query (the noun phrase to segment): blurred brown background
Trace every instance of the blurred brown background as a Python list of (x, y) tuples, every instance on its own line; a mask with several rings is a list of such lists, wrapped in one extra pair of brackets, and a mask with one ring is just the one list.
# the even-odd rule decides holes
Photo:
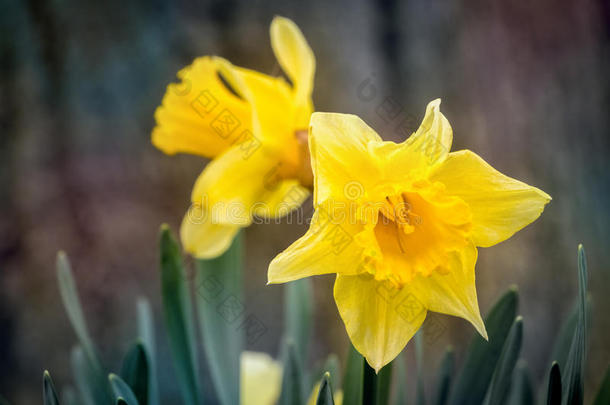
[[(610, 4), (605, 0), (519, 2), (515, 1), (311, 1), (307, 2), (219, 0), (199, 2), (156, 0), (146, 2), (54, 0), (0, 0), (0, 392), (15, 404), (39, 404), (41, 371), (50, 368), (59, 387), (70, 382), (69, 351), (76, 340), (63, 311), (55, 279), (54, 261), (57, 249), (65, 249), (71, 258), (92, 333), (109, 368), (116, 369), (133, 335), (136, 296), (149, 296), (160, 324), (156, 239), (159, 225), (166, 221), (176, 230), (189, 202), (190, 188), (206, 162), (191, 156), (168, 157), (153, 148), (149, 140), (155, 109), (176, 72), (199, 55), (219, 54), (236, 64), (272, 74), (279, 72), (269, 44), (268, 26), (275, 13), (291, 18), (302, 28), (317, 57), (315, 100), (316, 110), (358, 113), (386, 139), (399, 140), (395, 127), (404, 116), (420, 121), (428, 101), (440, 96), (443, 110), (454, 128), (454, 149), (468, 148), (477, 152), (500, 171), (546, 190), (554, 198), (540, 219), (508, 241), (489, 249), (481, 249), (477, 270), (479, 299), (483, 313), (510, 284), (519, 284), (525, 327), (523, 356), (528, 360), (533, 377), (539, 382), (547, 368), (552, 341), (576, 296), (576, 246), (582, 241), (588, 252), (593, 313), (586, 385), (590, 395), (610, 359), (610, 256), (608, 245), (610, 234), (610, 118)], [(246, 303), (268, 327), (268, 333), (251, 348), (277, 354), (282, 325), (282, 286), (266, 286), (266, 267), (271, 258), (304, 232), (306, 225), (275, 224), (255, 225), (247, 230)], [(316, 318), (311, 363), (334, 351), (343, 356), (348, 341), (332, 299), (332, 276), (315, 278)], [(431, 378), (443, 347), (452, 342), (460, 357), (474, 330), (464, 321), (442, 316), (443, 332), (426, 351), (426, 372)], [(177, 393), (164, 335), (159, 331), (162, 389), (167, 402)], [(379, 106), (400, 103), (400, 117), (390, 120)], [(363, 81), (371, 91), (363, 97)], [(409, 348), (409, 369), (415, 368)]]

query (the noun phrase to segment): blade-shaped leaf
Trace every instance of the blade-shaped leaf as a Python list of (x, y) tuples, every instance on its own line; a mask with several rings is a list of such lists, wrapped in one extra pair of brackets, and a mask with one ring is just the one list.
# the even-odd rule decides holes
[(583, 379), (582, 377), (585, 359), (586, 347), (587, 311), (586, 307), (587, 275), (587, 267), (585, 253), (583, 246), (579, 244), (578, 253), (579, 296), (579, 311), (578, 320), (566, 362), (565, 373), (562, 373), (562, 404), (567, 405), (582, 405), (584, 396), (583, 389)]
[(83, 313), (76, 286), (68, 259), (64, 252), (60, 251), (57, 256), (57, 275), (60, 292), (65, 309), (69, 319), (76, 334), (80, 344), (94, 366), (102, 370), (94, 345), (90, 337)]
[(508, 402), (509, 405), (533, 405), (534, 403), (533, 390), (529, 373), (526, 361), (520, 360), (517, 364), (514, 376), (514, 380)]
[(137, 314), (138, 336), (144, 346), (147, 357), (149, 374), (148, 375), (148, 405), (159, 405), (159, 392), (156, 367), (156, 350), (154, 321), (149, 301), (146, 298), (140, 297), (137, 302)]
[(362, 405), (378, 405), (377, 402), (378, 379), (374, 369), (369, 366), (367, 361), (363, 357), (363, 368), (362, 395)]
[(592, 405), (605, 405), (610, 404), (610, 367), (608, 367), (605, 374), (604, 378), (601, 383), (594, 401)]
[(394, 366), (396, 370), (394, 381), (395, 391), (393, 405), (403, 405), (407, 403), (407, 375), (405, 353), (404, 349), (397, 357), (394, 361)]
[(323, 376), (321, 381), (319, 390), (316, 402), (316, 405), (334, 405), (333, 393), (331, 385), (331, 378), (330, 373), (326, 372)]
[(327, 358), (322, 366), (318, 370), (314, 375), (314, 381), (321, 381), (325, 373), (327, 372), (330, 374), (330, 378), (333, 383), (333, 386), (339, 387), (341, 379), (340, 362), (336, 354), (330, 354)]
[(93, 365), (90, 359), (85, 353), (82, 347), (76, 345), (71, 352), (71, 362), (74, 380), (81, 397), (85, 405), (106, 405), (112, 402), (113, 397), (107, 379), (103, 378), (101, 374), (102, 372)]
[(234, 383), (240, 379), (240, 357), (244, 344), (244, 337), (246, 333), (250, 344), (259, 337), (260, 323), (255, 317), (244, 315), (245, 309), (243, 302), (242, 270), (243, 266), (243, 234), (239, 233), (228, 250), (220, 257), (210, 260), (197, 260), (196, 285), (196, 291), (195, 296), (199, 319), (199, 325), (203, 339), (203, 345), (209, 368), (218, 397), (223, 405), (240, 404), (240, 397), (239, 384)]
[(547, 401), (546, 400), (547, 405), (560, 405), (562, 397), (562, 386), (560, 368), (559, 364), (557, 362), (553, 362), (550, 371), (548, 380)]
[(285, 330), (284, 333), (284, 338), (289, 339), (295, 342), (296, 352), (299, 357), (300, 364), (305, 365), (307, 361), (308, 349), (309, 343), (311, 339), (311, 329), (313, 308), (312, 289), (311, 280), (306, 278), (285, 284), (284, 289), (284, 300), (285, 304), (284, 319)]
[(415, 352), (417, 372), (416, 400), (416, 405), (425, 405), (426, 401), (425, 400), (423, 368), (424, 360), (423, 335), (423, 331), (420, 329), (416, 334), (414, 339), (415, 347)]
[(363, 387), (362, 387), (364, 368), (364, 359), (360, 354), (353, 346), (350, 341), (344, 376), (343, 390), (344, 398), (344, 403), (357, 405), (362, 404), (362, 395)]
[(523, 330), (523, 324), (522, 317), (518, 316), (515, 320), (511, 328), (505, 343), (500, 357), (497, 363), (489, 389), (487, 404), (502, 405), (506, 402), (511, 387), (513, 371), (518, 359), (521, 347)]
[(449, 345), (446, 350), (440, 366), (439, 368), (437, 380), (437, 391), (435, 403), (437, 405), (445, 405), (449, 398), (449, 393), (451, 385), (451, 379), (454, 371), (455, 355), (453, 348)]
[(135, 395), (131, 389), (126, 382), (121, 379), (118, 375), (111, 373), (108, 378), (111, 386), (115, 395), (115, 399), (118, 401), (120, 399), (124, 400), (127, 405), (140, 405)]
[(392, 379), (393, 361), (382, 368), (379, 372), (377, 376), (378, 381), (377, 386), (377, 405), (389, 405), (391, 383)]
[(149, 373), (148, 357), (146, 351), (142, 342), (135, 342), (132, 346), (125, 357), (120, 374), (122, 378), (129, 386), (132, 390), (139, 403), (146, 405), (148, 404), (148, 395), (149, 389), (148, 385)]
[(295, 344), (291, 341), (287, 341), (284, 346), (282, 358), (283, 358), (283, 368), (282, 387), (278, 405), (300, 405), (304, 403), (304, 393), (302, 383), (302, 368), (299, 362), (299, 358), (296, 352)]
[(510, 288), (494, 306), (485, 320), (489, 341), (485, 341), (480, 335), (475, 336), (468, 349), (465, 362), (450, 395), (450, 405), (464, 405), (481, 404), (484, 398), (503, 347), (516, 315), (518, 300), (516, 288)]
[(172, 236), (168, 227), (165, 225), (161, 227), (160, 242), (161, 284), (164, 317), (175, 368), (183, 397), (186, 405), (196, 405), (200, 403), (200, 394), (197, 375), (196, 350), (194, 346), (194, 334), (190, 293), (185, 275), (179, 248), (177, 243)]
[(90, 337), (85, 319), (83, 313), (76, 286), (68, 259), (65, 253), (60, 251), (57, 256), (57, 275), (60, 292), (65, 309), (72, 326), (76, 334), (83, 352), (86, 357), (87, 379), (93, 395), (92, 399), (96, 405), (107, 404), (110, 397), (108, 388), (103, 369), (92, 340)]
[(59, 405), (60, 403), (57, 395), (56, 390), (50, 375), (48, 371), (45, 370), (43, 374), (43, 405)]

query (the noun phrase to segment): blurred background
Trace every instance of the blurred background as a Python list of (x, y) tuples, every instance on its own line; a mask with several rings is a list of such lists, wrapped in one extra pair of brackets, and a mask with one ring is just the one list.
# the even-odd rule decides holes
[[(454, 149), (473, 149), (500, 171), (547, 191), (553, 198), (540, 219), (508, 241), (489, 249), (481, 249), (477, 266), (477, 288), (483, 314), (512, 283), (519, 286), (525, 328), (523, 354), (537, 383), (543, 378), (554, 337), (577, 296), (576, 247), (581, 241), (587, 249), (593, 305), (586, 387), (590, 394), (599, 383), (610, 358), (610, 212), (610, 79), (610, 3), (604, 0), (519, 2), (455, 1), (271, 1), (221, 0), (193, 2), (161, 0), (144, 1), (0, 0), (0, 393), (15, 404), (39, 404), (42, 369), (50, 369), (58, 387), (71, 383), (69, 353), (76, 340), (62, 307), (55, 276), (55, 255), (62, 248), (70, 256), (90, 327), (109, 369), (116, 370), (135, 332), (135, 300), (140, 295), (152, 300), (157, 324), (161, 324), (157, 247), (158, 226), (165, 221), (176, 231), (189, 202), (190, 189), (206, 162), (196, 156), (165, 156), (150, 144), (153, 114), (174, 74), (198, 56), (216, 53), (239, 65), (271, 74), (280, 72), (270, 47), (268, 28), (274, 14), (290, 17), (301, 27), (317, 58), (314, 100), (317, 110), (359, 114), (387, 140), (403, 140), (398, 128), (407, 118), (415, 130), (429, 101), (438, 97), (454, 131)], [(281, 331), (283, 286), (265, 286), (268, 261), (306, 231), (306, 225), (281, 223), (257, 225), (247, 228), (246, 304), (267, 327), (267, 333), (248, 348), (278, 355)], [(333, 276), (315, 278), (315, 338), (311, 343), (311, 365), (333, 352), (344, 358), (348, 340), (332, 298)], [(433, 315), (441, 333), (426, 348), (426, 371), (429, 387), (444, 346), (454, 344), (459, 362), (475, 330), (463, 320)], [(178, 390), (167, 350), (166, 336), (159, 327), (157, 337), (162, 362), (159, 371), (165, 403), (176, 403)], [(415, 369), (411, 345), (407, 349), (408, 370)], [(303, 209), (311, 214), (311, 201)]]

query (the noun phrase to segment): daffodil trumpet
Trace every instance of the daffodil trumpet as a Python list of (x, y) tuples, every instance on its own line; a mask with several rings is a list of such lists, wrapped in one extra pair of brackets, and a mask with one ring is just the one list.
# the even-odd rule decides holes
[(251, 224), (254, 217), (275, 218), (284, 216), (301, 205), (308, 196), (313, 180), (310, 167), (307, 139), (307, 129), (313, 106), (311, 98), (315, 68), (315, 58), (302, 33), (293, 21), (276, 16), (270, 26), (271, 45), (278, 62), (291, 83), (281, 77), (274, 77), (236, 66), (221, 58), (206, 56), (199, 58), (178, 73), (179, 83), (170, 84), (160, 106), (155, 114), (157, 124), (152, 133), (152, 144), (167, 154), (186, 153), (212, 159), (196, 181), (191, 197), (191, 205), (182, 223), (180, 234), (183, 248), (195, 257), (204, 259), (217, 257), (226, 251), (239, 230)]
[(384, 142), (374, 130), (355, 115), (328, 113), (313, 113), (310, 124), (309, 143), (314, 181), (314, 200), (315, 210), (309, 230), (270, 263), (268, 274), (269, 283), (283, 283), (315, 275), (336, 273), (334, 296), (340, 314), (353, 345), (376, 371), (394, 359), (421, 326), (429, 311), (461, 317), (469, 321), (484, 338), (488, 337), (480, 314), (475, 285), (475, 267), (478, 247), (489, 247), (507, 239), (540, 216), (544, 206), (551, 200), (550, 196), (536, 188), (502, 174), (470, 150), (450, 152), (453, 134), (449, 122), (440, 111), (440, 99), (428, 104), (424, 119), (418, 130), (402, 143)]

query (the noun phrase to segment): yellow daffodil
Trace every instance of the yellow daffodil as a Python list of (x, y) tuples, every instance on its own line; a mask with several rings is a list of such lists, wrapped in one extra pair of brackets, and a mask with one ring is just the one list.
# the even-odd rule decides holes
[(355, 347), (377, 371), (396, 357), (422, 324), (429, 310), (469, 320), (483, 337), (488, 337), (479, 310), (475, 286), (475, 266), (478, 247), (488, 247), (505, 240), (537, 218), (551, 198), (545, 192), (499, 173), (477, 155), (469, 150), (451, 152), (452, 128), (440, 111), (440, 99), (429, 103), (421, 127), (403, 143), (385, 142), (356, 115), (314, 113), (311, 119), (309, 140), (314, 178), (314, 203), (316, 208), (309, 231), (271, 262), (268, 275), (269, 283), (282, 283), (313, 275), (337, 273), (334, 289), (334, 297), (348, 334)]
[(191, 198), (192, 204), (183, 221), (180, 234), (184, 248), (198, 258), (210, 258), (220, 255), (228, 248), (239, 229), (251, 224), (253, 215), (261, 217), (277, 217), (285, 215), (304, 201), (312, 182), (307, 143), (307, 127), (313, 108), (311, 97), (315, 67), (314, 55), (298, 27), (290, 20), (276, 16), (270, 26), (271, 45), (279, 64), (291, 82), (232, 65), (219, 57), (201, 57), (177, 74), (181, 83), (170, 84), (155, 117), (157, 124), (152, 133), (152, 143), (167, 154), (188, 153), (212, 159), (196, 181)]
[[(283, 369), (281, 364), (266, 353), (246, 351), (241, 354), (240, 364), (241, 380), (241, 405), (272, 405), (276, 404), (281, 392), (282, 378), (282, 373)], [(314, 387), (311, 393), (307, 404), (315, 405), (318, 394), (320, 383), (318, 382)], [(343, 396), (342, 391), (338, 390), (334, 395), (335, 405), (341, 405)]]
[(264, 353), (246, 351), (242, 353), (240, 361), (241, 383), (240, 382), (241, 400), (241, 405), (274, 405), (277, 401), (280, 395), (282, 378), (282, 366), (270, 356)]

